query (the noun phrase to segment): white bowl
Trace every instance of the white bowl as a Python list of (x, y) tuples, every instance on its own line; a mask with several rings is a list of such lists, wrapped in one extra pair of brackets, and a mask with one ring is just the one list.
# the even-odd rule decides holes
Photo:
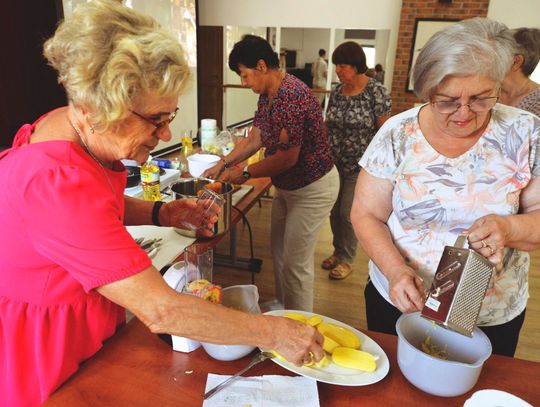
[(253, 351), (256, 347), (249, 345), (221, 345), (202, 342), (201, 343), (207, 354), (215, 359), (223, 361), (230, 361), (239, 359), (247, 355)]
[(196, 178), (200, 177), (204, 171), (212, 167), (220, 160), (219, 156), (211, 154), (194, 154), (187, 157), (189, 171), (192, 176)]
[[(257, 287), (253, 285), (238, 285), (225, 288), (222, 291), (222, 305), (231, 308), (252, 313), (261, 313), (258, 303), (259, 297)], [(225, 361), (229, 361), (239, 359), (254, 351), (255, 347), (250, 345), (221, 345), (201, 342), (202, 346), (209, 355), (215, 359)]]
[[(450, 397), (462, 395), (468, 391), (476, 384), (484, 362), (491, 355), (492, 347), (488, 338), (480, 329), (475, 328), (471, 338), (437, 325), (434, 327), (432, 322), (424, 318), (418, 313), (402, 314), (395, 327), (398, 334), (398, 364), (402, 373), (413, 385), (426, 392), (437, 396)], [(429, 333), (432, 343), (440, 349), (447, 347), (449, 359), (444, 360), (428, 355), (421, 350), (421, 345)]]

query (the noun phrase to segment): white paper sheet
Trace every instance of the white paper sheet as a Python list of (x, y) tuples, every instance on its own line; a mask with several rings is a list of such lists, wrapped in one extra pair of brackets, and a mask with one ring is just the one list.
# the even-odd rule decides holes
[[(314, 379), (298, 376), (294, 377), (275, 375), (263, 375), (265, 376), (242, 377), (235, 380), (223, 389), (204, 402), (202, 407), (236, 407), (240, 406), (245, 407), (289, 407), (293, 406), (298, 407), (320, 407), (318, 394), (317, 383)], [(208, 375), (205, 392), (210, 390), (230, 377), (226, 375), (217, 375), (209, 373)]]

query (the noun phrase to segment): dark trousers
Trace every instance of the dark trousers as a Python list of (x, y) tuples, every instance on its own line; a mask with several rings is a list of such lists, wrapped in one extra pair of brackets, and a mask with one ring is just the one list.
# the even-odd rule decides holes
[[(400, 311), (382, 297), (369, 279), (364, 292), (365, 296), (366, 313), (368, 329), (371, 330), (390, 334), (397, 335), (395, 327), (397, 320), (401, 315)], [(525, 318), (525, 309), (520, 315), (508, 322), (500, 325), (479, 327), (488, 337), (492, 343), (493, 354), (496, 354), (513, 357), (517, 346), (520, 331)]]

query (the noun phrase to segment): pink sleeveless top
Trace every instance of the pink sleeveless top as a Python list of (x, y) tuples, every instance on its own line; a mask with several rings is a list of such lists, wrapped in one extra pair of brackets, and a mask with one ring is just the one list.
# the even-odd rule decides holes
[[(69, 141), (51, 141), (28, 144), (35, 125), (24, 125), (17, 133), (12, 148), (0, 153), (0, 173), (3, 177), (0, 198), (0, 406), (38, 406), (63, 382), (78, 369), (80, 363), (94, 354), (101, 348), (103, 341), (112, 336), (125, 321), (125, 310), (99, 294), (94, 288), (131, 276), (150, 266), (151, 262), (145, 252), (138, 247), (124, 227), (124, 191), (126, 179), (125, 171), (104, 170), (77, 144)], [(113, 188), (107, 182), (104, 171), (110, 178)]]

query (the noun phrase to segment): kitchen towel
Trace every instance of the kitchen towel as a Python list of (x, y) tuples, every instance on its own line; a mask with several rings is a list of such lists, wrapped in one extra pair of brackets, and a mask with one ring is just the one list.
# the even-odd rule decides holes
[[(288, 407), (292, 406), (299, 407), (320, 407), (316, 380), (300, 376), (295, 377), (275, 375), (263, 375), (265, 376), (243, 377), (239, 378), (217, 393), (203, 403), (203, 407), (236, 407), (240, 406), (261, 407)], [(230, 377), (227, 375), (218, 375), (209, 373), (208, 375), (205, 392), (207, 392)]]

